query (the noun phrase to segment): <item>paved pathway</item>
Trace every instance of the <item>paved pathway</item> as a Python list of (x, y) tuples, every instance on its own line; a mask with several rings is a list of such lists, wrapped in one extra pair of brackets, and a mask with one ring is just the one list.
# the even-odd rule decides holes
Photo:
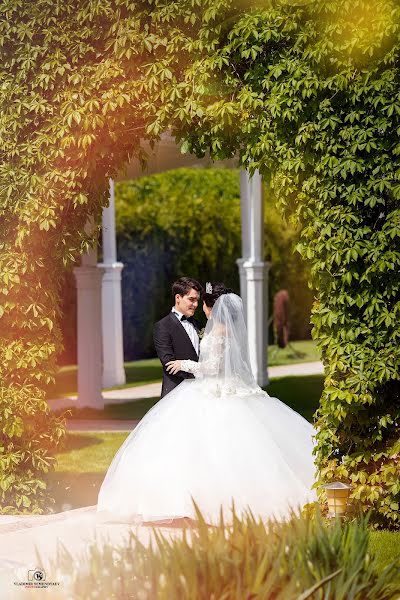
[[(121, 403), (149, 398), (155, 398), (160, 397), (161, 391), (161, 382), (157, 382), (143, 385), (104, 391), (103, 396), (106, 404)], [(272, 379), (281, 377), (323, 374), (324, 369), (321, 361), (299, 363), (288, 365), (273, 366), (269, 368), (269, 377)], [(50, 408), (64, 409), (75, 405), (77, 401), (77, 396), (70, 396), (62, 399), (49, 400)]]

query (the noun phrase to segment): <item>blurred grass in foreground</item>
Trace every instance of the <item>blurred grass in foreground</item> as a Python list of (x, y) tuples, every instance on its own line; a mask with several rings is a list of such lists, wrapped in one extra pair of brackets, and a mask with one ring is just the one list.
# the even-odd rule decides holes
[(208, 600), (213, 599), (240, 600), (247, 599), (302, 600), (312, 599), (363, 600), (392, 600), (400, 595), (400, 579), (398, 575), (398, 564), (389, 563), (383, 567), (378, 558), (370, 554), (369, 534), (365, 520), (343, 524), (338, 522), (328, 523), (318, 516), (314, 519), (294, 516), (289, 520), (279, 523), (270, 521), (267, 526), (248, 515), (233, 519), (233, 523), (229, 528), (222, 522), (214, 527), (209, 527), (198, 511), (195, 529), (183, 529), (181, 533), (172, 537), (155, 530), (151, 545), (143, 544), (133, 531), (123, 545), (117, 547), (108, 541), (103, 546), (94, 541), (79, 560), (63, 549), (54, 559), (51, 570), (59, 579), (67, 574), (62, 586), (54, 590), (54, 600), (66, 599), (83, 600), (96, 597), (107, 598), (139, 598), (143, 600), (169, 600), (177, 598), (184, 600)]

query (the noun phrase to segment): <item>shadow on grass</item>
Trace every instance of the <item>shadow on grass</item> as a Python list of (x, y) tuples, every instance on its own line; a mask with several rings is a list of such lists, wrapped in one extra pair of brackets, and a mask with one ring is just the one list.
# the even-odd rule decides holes
[(93, 436), (86, 435), (82, 435), (77, 436), (71, 433), (67, 433), (61, 445), (57, 450), (58, 453), (62, 452), (63, 453), (75, 450), (79, 450), (88, 446), (97, 445), (102, 441)]
[(323, 383), (324, 379), (323, 375), (307, 375), (309, 376), (289, 377), (284, 377), (272, 380), (270, 384), (265, 389), (270, 396), (276, 397), (301, 415), (310, 422), (313, 420), (313, 416), (318, 407), (323, 388)]
[[(106, 404), (104, 409), (80, 408), (73, 408), (68, 410), (67, 418), (74, 419), (97, 419), (136, 420), (140, 419), (159, 401), (159, 397), (147, 398), (146, 399), (130, 401), (119, 404)], [(54, 411), (55, 414), (64, 414), (66, 410), (60, 410), (58, 411)]]
[[(158, 359), (146, 359), (141, 361), (136, 361), (125, 363), (126, 384), (119, 386), (115, 386), (111, 389), (125, 388), (129, 385), (145, 384), (160, 381), (162, 378), (162, 369), (161, 364)], [(56, 378), (56, 383), (47, 387), (46, 394), (47, 398), (55, 398), (67, 395), (73, 395), (77, 393), (77, 367), (75, 366), (65, 367), (61, 369)]]
[(141, 382), (145, 383), (153, 381), (161, 380), (163, 372), (161, 365), (158, 359), (154, 359), (154, 364), (149, 360), (147, 365), (144, 361), (133, 362), (131, 363), (125, 363), (126, 383), (137, 383)]

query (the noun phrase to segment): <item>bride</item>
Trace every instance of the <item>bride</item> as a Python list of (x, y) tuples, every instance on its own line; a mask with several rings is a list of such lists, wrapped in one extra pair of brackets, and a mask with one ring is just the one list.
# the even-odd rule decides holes
[(294, 509), (314, 500), (313, 427), (297, 413), (275, 398), (271, 397), (256, 384), (250, 367), (242, 299), (219, 283), (213, 293), (205, 295), (203, 308), (208, 320), (200, 348), (199, 363), (190, 360), (172, 361), (166, 367), (171, 374), (182, 370), (194, 374), (195, 379), (186, 379), (153, 407), (130, 434), (113, 459), (100, 490), (97, 509), (123, 521), (161, 521), (196, 517), (193, 499), (208, 523), (218, 523), (221, 509), (228, 523), (232, 515), (232, 502), (238, 516), (250, 509), (255, 516), (266, 520), (271, 517), (282, 519)]

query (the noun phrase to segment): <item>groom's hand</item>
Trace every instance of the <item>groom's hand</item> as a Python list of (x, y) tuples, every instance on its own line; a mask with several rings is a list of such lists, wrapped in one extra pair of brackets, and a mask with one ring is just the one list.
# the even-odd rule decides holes
[(180, 371), (181, 369), (181, 360), (173, 360), (166, 363), (166, 369), (168, 373), (174, 375)]

